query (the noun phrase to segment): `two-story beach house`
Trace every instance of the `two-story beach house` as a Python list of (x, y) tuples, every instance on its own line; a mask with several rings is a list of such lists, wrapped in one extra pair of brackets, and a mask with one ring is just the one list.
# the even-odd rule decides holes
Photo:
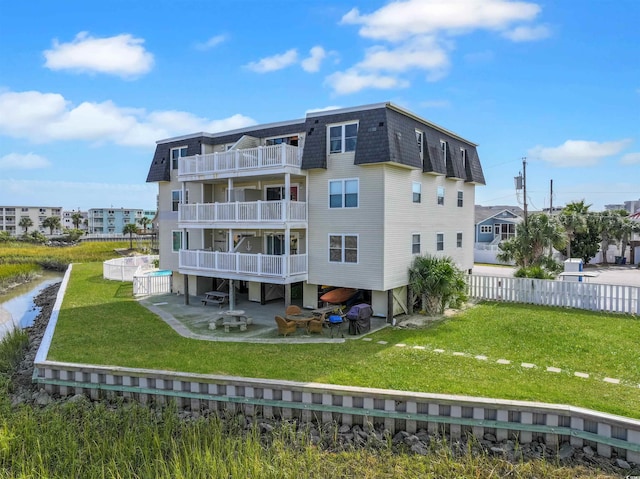
[(485, 183), (475, 144), (390, 102), (365, 106), (310, 113), (303, 119), (266, 124), (218, 133), (197, 133), (158, 141), (146, 182), (159, 183), (158, 212), (160, 267), (174, 271), (174, 291), (195, 296), (225, 284), (247, 293), (249, 300), (264, 302), (280, 296), (289, 304), (292, 284), (302, 291), (303, 307), (318, 307), (318, 293), (323, 286), (358, 288), (367, 294), (376, 315), (391, 318), (405, 309), (408, 271), (415, 255), (428, 253), (451, 256), (465, 271), (473, 267), (475, 185)]

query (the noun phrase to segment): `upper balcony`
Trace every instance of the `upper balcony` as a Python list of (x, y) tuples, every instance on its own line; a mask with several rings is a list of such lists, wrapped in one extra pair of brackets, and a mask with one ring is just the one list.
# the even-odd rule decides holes
[(289, 173), (299, 173), (302, 155), (302, 148), (285, 144), (275, 145), (233, 150), (180, 158), (178, 165), (178, 181), (194, 181), (226, 178), (231, 177)]
[(307, 227), (307, 215), (306, 202), (280, 200), (273, 201), (234, 202), (220, 203), (186, 204), (180, 204), (178, 212), (178, 223), (181, 228), (197, 227), (210, 228), (213, 223), (222, 228), (227, 227), (231, 228), (240, 226), (249, 228), (272, 227), (282, 227), (288, 222), (290, 227), (303, 228)]

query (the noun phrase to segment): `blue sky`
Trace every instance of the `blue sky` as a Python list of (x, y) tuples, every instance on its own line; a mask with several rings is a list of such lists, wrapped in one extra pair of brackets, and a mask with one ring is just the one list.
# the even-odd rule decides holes
[(197, 131), (221, 131), (257, 124), (302, 118), (310, 110), (352, 106), (391, 101), (476, 143), (488, 185), (476, 188), (476, 204), (522, 204), (522, 194), (516, 194), (513, 178), (522, 170), (522, 158), (527, 157), (528, 207), (535, 210), (550, 206), (550, 181), (554, 184), (553, 206), (584, 199), (596, 212), (608, 204), (640, 199), (640, 0), (541, 1), (481, 0), (406, 0), (390, 2), (370, 0), (175, 1), (26, 1), (0, 0), (0, 169), (0, 205), (59, 205), (66, 209), (104, 207), (155, 208), (157, 185), (144, 183), (157, 140)]

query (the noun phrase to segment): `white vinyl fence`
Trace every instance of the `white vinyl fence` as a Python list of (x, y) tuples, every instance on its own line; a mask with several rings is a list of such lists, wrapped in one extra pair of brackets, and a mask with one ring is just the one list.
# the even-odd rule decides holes
[(104, 279), (123, 281), (133, 281), (134, 274), (142, 269), (150, 270), (154, 268), (153, 261), (159, 259), (159, 255), (140, 255), (134, 256), (113, 259), (103, 262), (103, 275)]
[(477, 275), (469, 275), (467, 278), (469, 298), (552, 306), (569, 307), (594, 311), (621, 313), (640, 315), (640, 287), (634, 286), (604, 284), (535, 279)]
[(136, 273), (133, 278), (133, 296), (143, 296), (156, 295), (170, 293), (172, 290), (172, 275), (170, 274), (154, 275), (147, 272), (141, 274)]

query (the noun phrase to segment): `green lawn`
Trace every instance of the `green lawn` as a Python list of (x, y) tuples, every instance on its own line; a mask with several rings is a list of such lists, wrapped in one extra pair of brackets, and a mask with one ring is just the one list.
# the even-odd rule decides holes
[[(183, 338), (156, 316), (132, 299), (130, 283), (103, 281), (101, 263), (75, 265), (48, 359), (63, 361), (192, 372), (319, 382), (440, 393), (446, 393), (569, 404), (639, 418), (640, 350), (636, 345), (640, 334), (640, 321), (631, 317), (569, 310), (497, 303), (485, 303), (426, 329), (412, 330), (388, 328), (372, 335), (373, 342), (349, 341), (339, 344), (299, 344), (293, 345), (207, 342)], [(603, 377), (620, 378), (624, 383), (618, 385), (602, 382)], [(573, 376), (574, 371), (587, 372), (592, 377), (584, 379)], [(547, 366), (562, 368), (561, 374), (545, 372)], [(535, 369), (521, 368), (520, 362), (536, 363)], [(512, 361), (510, 365), (496, 364), (500, 358)], [(453, 351), (466, 352), (466, 357), (452, 356)], [(487, 361), (475, 360), (474, 355), (486, 355)], [(424, 346), (425, 350), (413, 349), (413, 345)], [(397, 342), (407, 344), (404, 348), (396, 347)], [(436, 348), (444, 349), (445, 353), (433, 352)]]

